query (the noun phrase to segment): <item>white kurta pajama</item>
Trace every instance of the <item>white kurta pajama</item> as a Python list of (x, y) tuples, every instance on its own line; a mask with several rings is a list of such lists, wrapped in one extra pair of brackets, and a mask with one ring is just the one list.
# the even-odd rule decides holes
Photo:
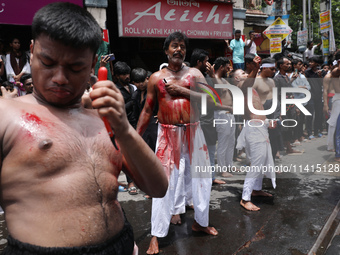
[(329, 125), (328, 130), (327, 145), (327, 149), (329, 150), (333, 150), (334, 148), (334, 135), (337, 123), (337, 120), (340, 113), (340, 93), (335, 93), (335, 94), (332, 99), (332, 108), (331, 112), (330, 117), (327, 122)]
[(207, 171), (196, 171), (198, 166), (202, 169), (207, 169), (210, 164), (209, 157), (205, 140), (204, 135), (198, 122), (197, 123), (185, 124), (180, 126), (159, 124), (158, 129), (158, 135), (156, 147), (156, 154), (160, 160), (169, 179), (168, 189), (166, 195), (162, 198), (152, 198), (151, 232), (152, 236), (161, 237), (165, 237), (168, 233), (171, 217), (175, 214), (181, 214), (185, 212), (185, 205), (192, 201), (194, 206), (196, 222), (203, 227), (207, 227), (209, 222), (209, 207), (211, 187), (212, 183), (211, 178), (211, 172)]
[[(241, 132), (240, 136), (238, 137), (236, 149), (240, 150), (245, 148), (247, 156), (250, 161), (250, 166), (247, 170), (246, 177), (244, 183), (242, 197), (244, 201), (251, 201), (251, 194), (253, 190), (262, 190), (262, 183), (264, 175), (271, 179), (273, 187), (276, 188), (276, 184), (274, 167), (274, 163), (272, 155), (268, 131), (269, 122), (266, 120), (264, 125), (261, 127), (262, 122), (257, 120), (252, 120), (251, 122), (247, 121)], [(258, 127), (254, 127), (258, 125)]]

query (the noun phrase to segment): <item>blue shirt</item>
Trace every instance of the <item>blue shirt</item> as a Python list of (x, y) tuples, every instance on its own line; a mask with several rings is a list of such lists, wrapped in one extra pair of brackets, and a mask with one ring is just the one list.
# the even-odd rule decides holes
[(234, 40), (236, 39), (231, 40), (230, 45), (230, 47), (233, 51), (233, 63), (244, 63), (244, 48), (245, 44), (241, 38), (238, 40)]

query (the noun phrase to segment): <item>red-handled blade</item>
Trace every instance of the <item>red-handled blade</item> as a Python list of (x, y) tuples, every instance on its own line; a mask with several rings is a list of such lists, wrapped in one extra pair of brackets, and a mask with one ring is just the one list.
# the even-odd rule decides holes
[(107, 80), (107, 76), (108, 72), (106, 68), (107, 67), (100, 67), (98, 71), (98, 81), (100, 81)]
[[(118, 151), (118, 148), (115, 141), (115, 136), (113, 131), (106, 117), (103, 117), (102, 119), (104, 123), (104, 124), (113, 144)], [(98, 71), (98, 81), (100, 81), (107, 80), (107, 76), (108, 72), (106, 68), (107, 67), (100, 67)]]

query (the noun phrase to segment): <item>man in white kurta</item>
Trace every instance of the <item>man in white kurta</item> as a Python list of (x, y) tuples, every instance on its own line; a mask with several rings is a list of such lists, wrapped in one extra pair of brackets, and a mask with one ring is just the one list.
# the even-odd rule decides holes
[(269, 121), (267, 120), (264, 121), (257, 120), (253, 121), (247, 121), (238, 138), (236, 149), (240, 150), (245, 148), (247, 157), (250, 159), (251, 164), (247, 171), (242, 194), (242, 200), (247, 201), (251, 201), (251, 197), (253, 190), (258, 191), (262, 190), (262, 185), (263, 177), (266, 176), (272, 180), (272, 184), (274, 188), (276, 187), (274, 165), (268, 131)]
[[(250, 211), (257, 211), (261, 209), (251, 202), (251, 196), (273, 196), (270, 194), (262, 191), (262, 180), (265, 174), (272, 179), (273, 187), (276, 188), (275, 179), (275, 174), (273, 160), (269, 138), (268, 130), (269, 126), (274, 127), (273, 122), (270, 124), (265, 115), (257, 115), (250, 111), (248, 105), (248, 97), (251, 97), (254, 109), (262, 111), (264, 109), (259, 95), (253, 87), (261, 59), (258, 56), (254, 58), (249, 75), (242, 70), (236, 70), (233, 75), (234, 82), (242, 91), (245, 96), (244, 105), (245, 103), (245, 111), (244, 118), (246, 121), (241, 133), (238, 138), (236, 148), (239, 149), (245, 148), (247, 156), (250, 160), (250, 167), (248, 168), (244, 184), (242, 198), (240, 202), (241, 206)], [(252, 94), (247, 94), (249, 90)]]
[(211, 186), (211, 172), (207, 170), (210, 165), (209, 156), (203, 133), (198, 122), (189, 124), (177, 125), (169, 125), (159, 124), (158, 131), (158, 137), (156, 147), (156, 156), (160, 159), (169, 178), (169, 184), (167, 194), (162, 198), (153, 198), (152, 204), (151, 229), (151, 235), (158, 237), (165, 237), (168, 233), (171, 217), (172, 215), (185, 213), (186, 201), (192, 198), (195, 212), (195, 221), (203, 227), (207, 227), (209, 222), (209, 205)]

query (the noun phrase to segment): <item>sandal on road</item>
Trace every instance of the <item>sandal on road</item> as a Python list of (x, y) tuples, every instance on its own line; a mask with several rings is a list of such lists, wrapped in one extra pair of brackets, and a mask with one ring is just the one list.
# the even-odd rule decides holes
[(133, 186), (133, 187), (128, 188), (128, 193), (131, 195), (137, 195), (138, 194), (137, 189), (137, 188)]

